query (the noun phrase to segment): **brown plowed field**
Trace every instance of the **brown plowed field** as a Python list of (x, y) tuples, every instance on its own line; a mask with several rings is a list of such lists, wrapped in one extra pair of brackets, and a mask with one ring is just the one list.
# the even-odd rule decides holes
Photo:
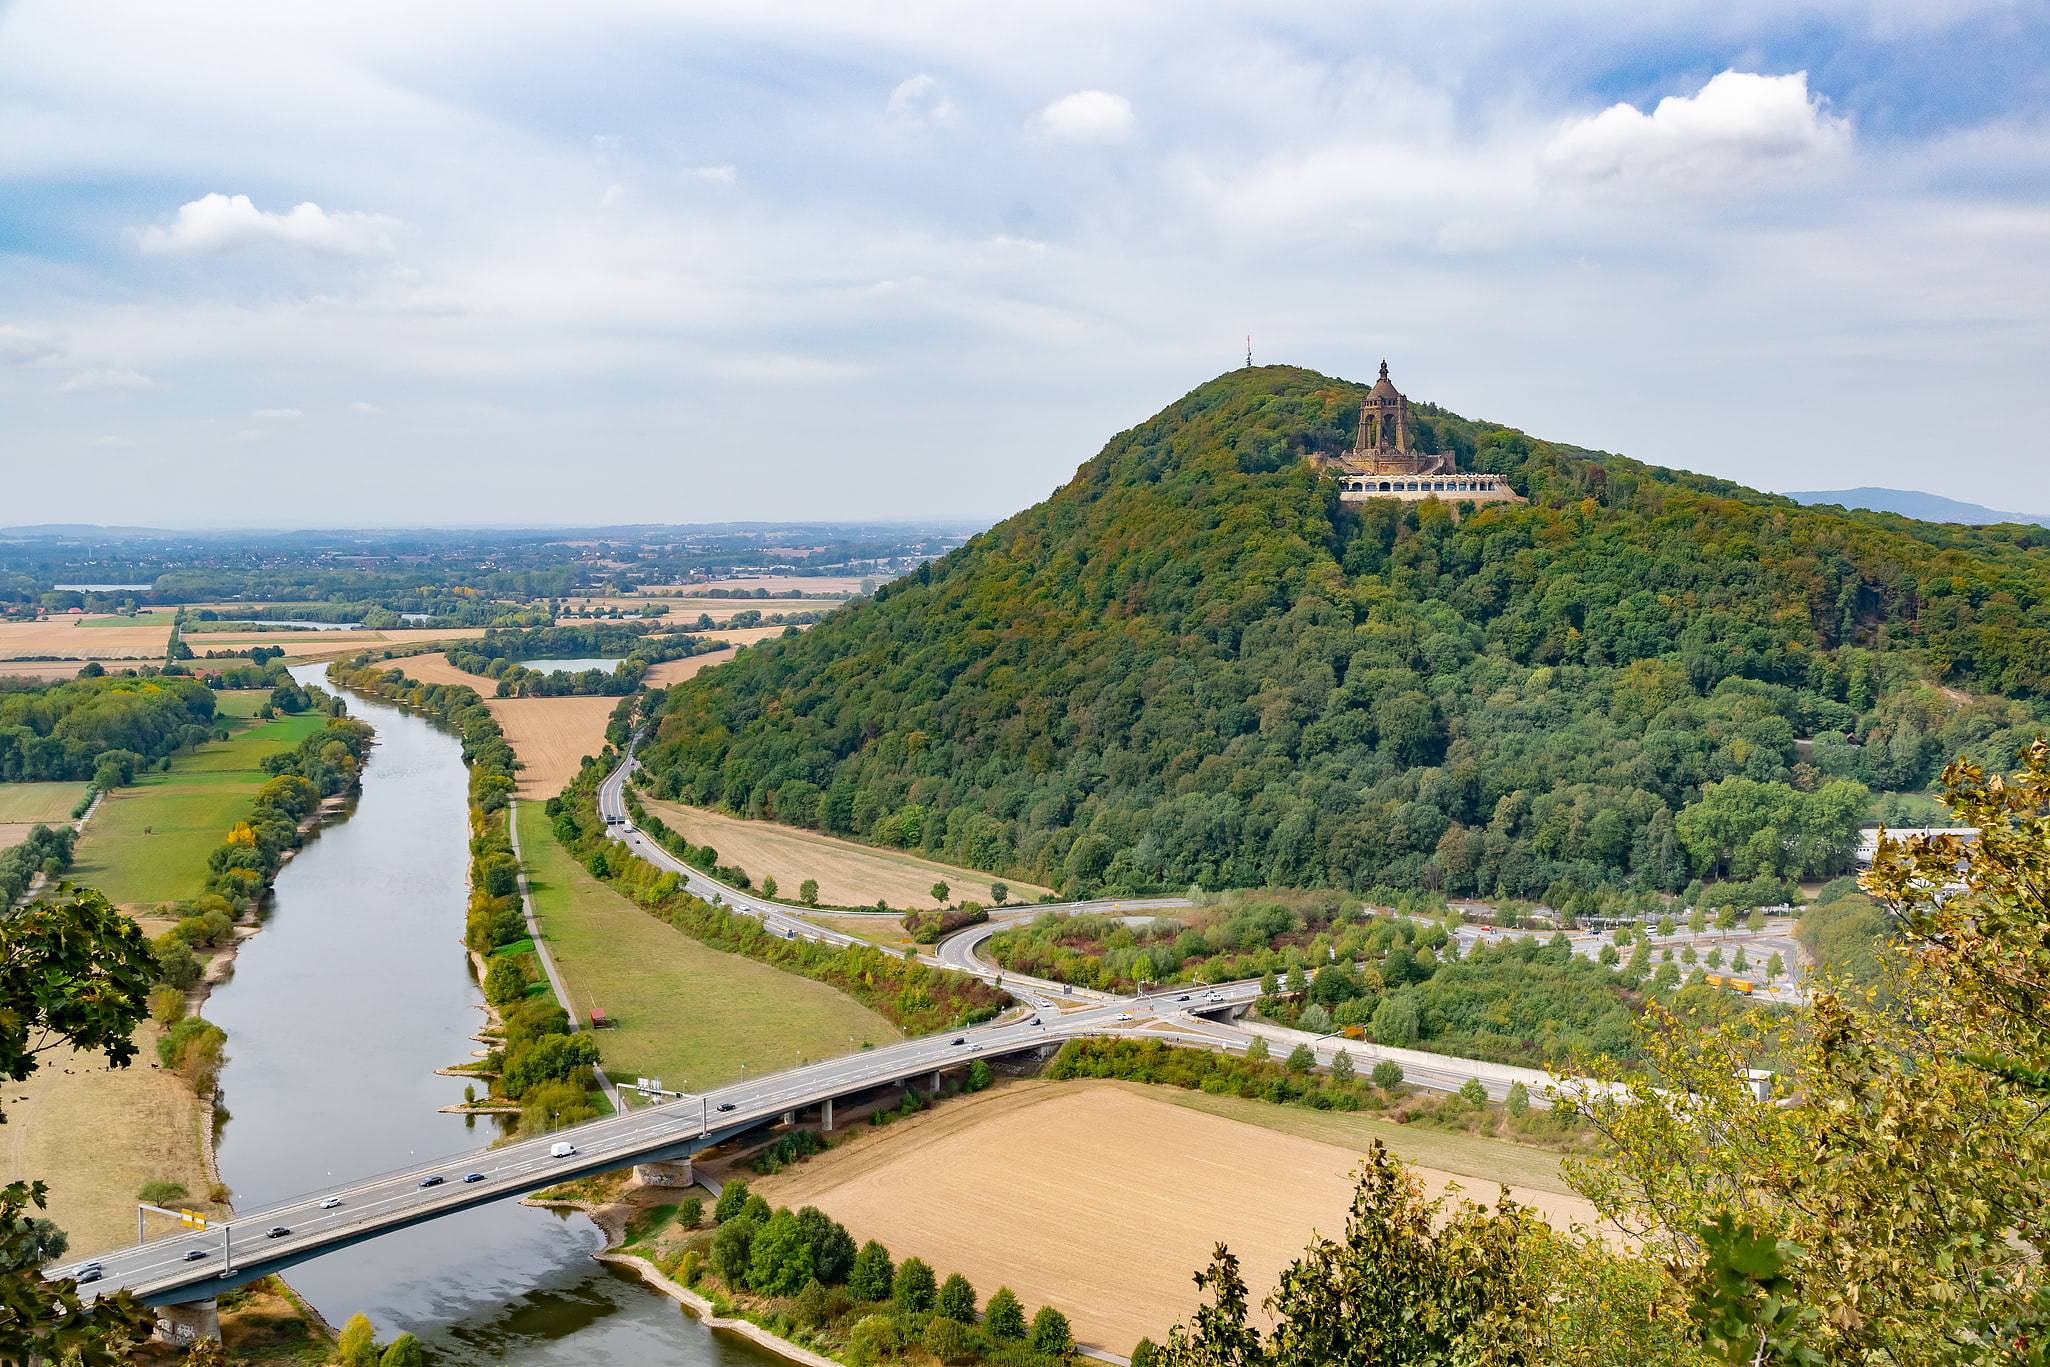
[[(895, 908), (932, 907), (931, 887), (937, 881), (948, 882), (952, 900), (992, 901), (989, 888), (993, 875), (931, 861), (905, 852), (862, 845), (809, 830), (760, 821), (741, 820), (674, 803), (647, 800), (647, 806), (694, 844), (714, 846), (722, 863), (745, 869), (758, 884), (765, 875), (777, 878), (781, 898), (793, 900), (803, 879), (818, 879), (821, 905), (861, 907), (882, 898)], [(1013, 900), (1032, 899), (1047, 890), (1024, 882), (1009, 881)]]
[(603, 749), (606, 723), (621, 699), (609, 696), (488, 700), (488, 705), (524, 766), (518, 775), (517, 796), (541, 801), (557, 795), (577, 773), (583, 756), (598, 754)]
[[(1213, 1244), (1223, 1240), (1237, 1254), (1256, 1306), (1316, 1232), (1342, 1238), (1359, 1152), (1190, 1110), (1131, 1083), (1019, 1083), (880, 1130), (858, 1132), (844, 1147), (752, 1184), (774, 1206), (815, 1204), (846, 1225), (857, 1240), (880, 1239), (897, 1260), (917, 1254), (942, 1277), (958, 1270), (984, 1299), (1000, 1284), (1013, 1288), (1030, 1313), (1043, 1303), (1067, 1313), (1079, 1341), (1124, 1355), (1142, 1335), (1160, 1343), (1171, 1325), (1186, 1321), (1200, 1301), (1190, 1275), (1208, 1264)], [(1511, 1190), (1557, 1225), (1597, 1223), (1593, 1208), (1576, 1198), (1541, 1190)], [(1428, 1189), (1458, 1180), (1473, 1198), (1493, 1203), (1493, 1183), (1419, 1167)]]
[(171, 623), (168, 617), (143, 617), (131, 620), (106, 617), (93, 618), (64, 616), (45, 622), (0, 622), (0, 658), (24, 655), (58, 655), (82, 659), (161, 658), (167, 648)]

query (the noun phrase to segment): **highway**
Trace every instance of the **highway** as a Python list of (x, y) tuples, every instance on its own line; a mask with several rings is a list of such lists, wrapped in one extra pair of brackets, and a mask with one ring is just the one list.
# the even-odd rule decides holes
[[(1032, 905), (949, 938), (925, 962), (997, 981), (1029, 1003), (986, 1025), (865, 1050), (699, 1094), (684, 1095), (502, 1147), (469, 1151), (310, 1193), (217, 1224), (97, 1255), (103, 1276), (79, 1288), (88, 1297), (125, 1287), (156, 1306), (201, 1299), (328, 1252), (421, 1222), (589, 1174), (687, 1156), (787, 1113), (879, 1086), (911, 1081), (982, 1058), (1053, 1047), (1069, 1039), (1120, 1034), (1244, 1052), (1254, 1035), (1206, 1017), (1253, 1001), (1258, 982), (1170, 988), (1133, 999), (1008, 975), (979, 959), (975, 949), (1004, 924), (1048, 910), (1148, 911), (1189, 905), (1173, 897)], [(630, 755), (599, 789), (599, 805), (619, 841), (656, 866), (676, 872), (694, 894), (761, 918), (773, 932), (838, 945), (870, 944), (806, 920), (793, 909), (730, 888), (691, 869), (627, 823), (624, 782), (633, 761)], [(1424, 1055), (1403, 1065), (1414, 1083), (1450, 1089), (1492, 1066)], [(69, 1259), (46, 1270), (51, 1277), (77, 1276), (86, 1263)], [(1382, 1051), (1346, 1043), (1368, 1066)], [(557, 1156), (552, 1149), (565, 1143), (573, 1152)]]

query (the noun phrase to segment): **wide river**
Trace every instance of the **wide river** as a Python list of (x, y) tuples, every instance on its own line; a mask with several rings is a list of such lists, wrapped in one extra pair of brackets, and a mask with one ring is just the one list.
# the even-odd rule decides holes
[[(247, 1210), (348, 1177), (372, 1174), (481, 1146), (496, 1134), (489, 1120), (437, 1113), (438, 1107), (462, 1100), (463, 1082), (432, 1071), (470, 1057), (482, 1002), (461, 945), (466, 892), (466, 778), (457, 741), (443, 729), (390, 704), (350, 693), (349, 708), (379, 732), (358, 799), (281, 870), (262, 933), (244, 943), (231, 981), (214, 993), (206, 1012), (229, 1033), (218, 1162), (239, 1207)], [(436, 1364), (688, 1364), (693, 1367), (785, 1367), (782, 1360), (737, 1337), (708, 1330), (668, 1299), (589, 1257), (603, 1239), (590, 1221), (507, 1202), (438, 1220), (300, 1265), (287, 1279), (337, 1326), (357, 1310), (369, 1314), (383, 1340), (409, 1330), (422, 1338)], [(292, 670), (300, 682), (325, 682), (322, 665)]]

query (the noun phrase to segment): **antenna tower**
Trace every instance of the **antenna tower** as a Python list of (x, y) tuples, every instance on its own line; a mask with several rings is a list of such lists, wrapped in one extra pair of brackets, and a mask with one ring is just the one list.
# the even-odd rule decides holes
[(1249, 334), (1246, 338), (1246, 360), (1245, 364), (1247, 368), (1251, 368), (1253, 364), (1252, 356), (1251, 339)]

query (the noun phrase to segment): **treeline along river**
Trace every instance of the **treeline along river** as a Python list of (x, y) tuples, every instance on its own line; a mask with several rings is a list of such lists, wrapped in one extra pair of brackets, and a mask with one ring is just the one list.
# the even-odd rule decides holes
[[(232, 981), (216, 991), (206, 1010), (229, 1034), (218, 1161), (239, 1209), (489, 1143), (492, 1122), (437, 1112), (461, 1098), (464, 1082), (432, 1071), (470, 1056), (482, 1000), (462, 950), (466, 853), (465, 775), (456, 738), (428, 721), (381, 701), (351, 694), (350, 710), (378, 730), (359, 798), (280, 872), (262, 933), (243, 945)], [(392, 1234), (305, 1264), (287, 1274), (292, 1284), (337, 1325), (359, 1309), (372, 1317), (382, 1340), (409, 1330), (422, 1338), (436, 1364), (688, 1364), (692, 1367), (762, 1367), (782, 1361), (735, 1337), (706, 1330), (667, 1299), (588, 1257), (603, 1240), (590, 1221), (503, 1202)], [(293, 670), (300, 683), (326, 682), (321, 665)]]

